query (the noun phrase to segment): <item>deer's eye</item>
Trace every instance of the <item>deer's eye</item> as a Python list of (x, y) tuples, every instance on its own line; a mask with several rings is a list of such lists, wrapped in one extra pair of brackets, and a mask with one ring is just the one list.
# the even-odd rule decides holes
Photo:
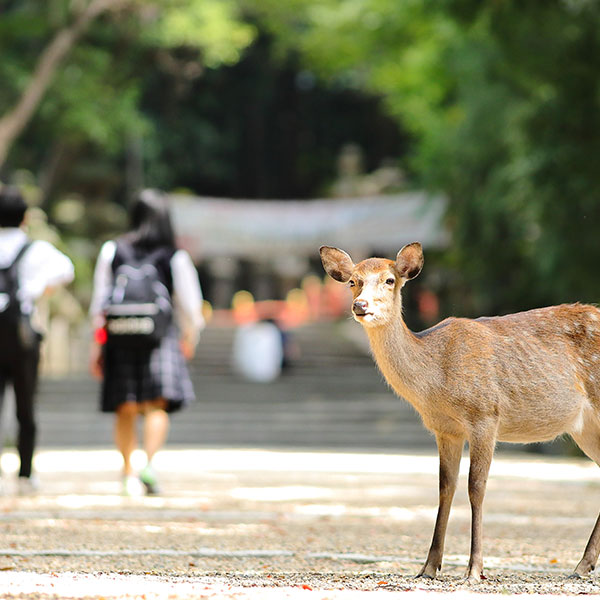
[(385, 283), (388, 285), (394, 285), (395, 283), (395, 279), (393, 278), (388, 278)]
[(349, 287), (355, 287), (356, 283), (354, 280), (350, 280), (349, 283)]

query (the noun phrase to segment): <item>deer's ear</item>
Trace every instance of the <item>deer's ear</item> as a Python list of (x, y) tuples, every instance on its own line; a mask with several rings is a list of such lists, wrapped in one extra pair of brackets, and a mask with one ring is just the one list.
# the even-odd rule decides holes
[(398, 253), (396, 259), (396, 268), (400, 276), (408, 280), (415, 278), (420, 272), (424, 263), (424, 259), (422, 247), (419, 242), (415, 242), (405, 245)]
[(348, 254), (342, 250), (334, 247), (322, 246), (320, 249), (320, 253), (323, 266), (328, 275), (340, 282), (347, 282), (350, 278), (354, 267), (354, 263)]

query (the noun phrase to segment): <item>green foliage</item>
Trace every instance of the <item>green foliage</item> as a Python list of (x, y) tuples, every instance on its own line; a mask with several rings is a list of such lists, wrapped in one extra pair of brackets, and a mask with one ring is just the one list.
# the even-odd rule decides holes
[(471, 311), (502, 312), (553, 302), (600, 299), (600, 282), (596, 266), (600, 260), (600, 247), (596, 242), (600, 216), (600, 172), (597, 167), (600, 139), (600, 4), (591, 2), (557, 1), (530, 3), (458, 0), (327, 0), (318, 3), (296, 0), (292, 15), (274, 9), (271, 1), (255, 0), (256, 11), (266, 5), (266, 20), (274, 31), (286, 31), (279, 39), (301, 50), (303, 58), (334, 84), (363, 88), (382, 95), (390, 112), (414, 136), (410, 164), (421, 184), (446, 194), (449, 198), (448, 223), (453, 233), (450, 264), (455, 268), (457, 282), (472, 289)]
[[(449, 128), (445, 156), (453, 172), (443, 174), (437, 181), (451, 194), (458, 255), (491, 307), (501, 310), (572, 300), (597, 301), (600, 297), (600, 278), (595, 274), (600, 252), (595, 240), (600, 217), (598, 202), (600, 179), (593, 157), (599, 155), (598, 112), (600, 101), (597, 82), (600, 65), (600, 9), (594, 3), (573, 11), (574, 4), (553, 2), (524, 6), (508, 3), (498, 6), (490, 2), (458, 16), (464, 45), (447, 64), (456, 73), (455, 104), (464, 115), (455, 128)], [(481, 62), (477, 69), (466, 71), (459, 68), (466, 63), (465, 53)], [(430, 171), (435, 154), (422, 167)]]
[(148, 131), (149, 125), (139, 109), (140, 81), (130, 77), (129, 69), (115, 64), (115, 58), (109, 47), (82, 46), (76, 49), (69, 64), (57, 74), (52, 90), (40, 110), (39, 119), (52, 124), (53, 131), (62, 132), (60, 136), (63, 142), (74, 145), (92, 144), (111, 154), (120, 151), (126, 138), (124, 135), (139, 135)]
[[(71, 166), (71, 184), (81, 176), (80, 190), (90, 202), (123, 192), (123, 178), (114, 169), (125, 169), (132, 139), (145, 141), (140, 151), (150, 167), (151, 184), (223, 193), (233, 188), (238, 195), (284, 196), (315, 191), (335, 168), (332, 149), (348, 141), (366, 141), (374, 146), (388, 126), (373, 108), (371, 119), (360, 120), (354, 99), (374, 94), (411, 138), (404, 165), (416, 184), (445, 193), (449, 199), (447, 222), (454, 236), (448, 259), (458, 288), (470, 291), (461, 303), (468, 312), (504, 312), (558, 301), (600, 301), (600, 246), (596, 241), (600, 218), (600, 20), (600, 3), (583, 0), (550, 0), (546, 2), (439, 0), (129, 0), (123, 10), (98, 18), (62, 67), (34, 120), (13, 152), (13, 165), (34, 167), (43, 179)], [(0, 114), (9, 109), (27, 84), (38, 55), (57, 30), (71, 22), (78, 3), (70, 0), (0, 0)]]
[[(100, 241), (124, 229), (122, 207), (106, 202), (123, 188), (123, 159), (133, 140), (154, 136), (154, 125), (143, 112), (141, 98), (149, 72), (157, 68), (179, 67), (180, 54), (185, 54), (186, 77), (195, 77), (205, 69), (236, 62), (255, 36), (255, 27), (241, 20), (236, 2), (228, 0), (125, 0), (116, 13), (108, 12), (98, 16), (52, 76), (51, 84), (32, 120), (12, 150), (4, 173), (15, 172), (15, 167), (32, 169), (42, 188), (36, 193), (61, 229), (77, 263), (77, 288), (84, 291), (90, 288), (91, 269)], [(30, 83), (38, 59), (54, 37), (71, 25), (88, 1), (52, 0), (41, 2), (34, 0), (0, 0), (0, 103), (0, 116), (9, 112)], [(74, 206), (78, 208), (82, 218), (68, 220)], [(66, 188), (59, 187), (59, 181), (67, 171), (69, 176)], [(68, 195), (75, 191), (82, 193), (75, 201)]]
[(178, 48), (184, 46), (202, 49), (203, 62), (207, 67), (214, 68), (224, 64), (234, 64), (239, 60), (241, 51), (251, 43), (257, 34), (254, 26), (238, 20), (238, 5), (232, 0), (164, 0), (162, 4), (161, 10), (156, 12), (155, 18), (149, 20), (144, 36), (153, 44), (170, 48)]
[[(109, 13), (97, 18), (54, 75), (52, 84), (32, 124), (48, 137), (73, 147), (91, 145), (102, 152), (114, 154), (124, 149), (131, 138), (149, 132), (150, 125), (140, 109), (140, 92), (149, 66), (156, 68), (162, 60), (164, 64), (178, 63), (177, 53), (183, 51), (187, 54), (188, 76), (195, 76), (207, 67), (213, 68), (238, 61), (240, 54), (252, 41), (255, 35), (255, 28), (241, 20), (237, 5), (232, 0), (127, 0), (116, 14)], [(38, 57), (52, 38), (72, 21), (83, 4), (66, 0), (43, 2), (0, 2), (0, 79), (7, 83), (0, 88), (0, 115), (10, 110), (30, 80)], [(17, 147), (14, 163), (18, 164), (22, 157)]]
[(342, 147), (351, 140), (367, 150), (365, 164), (369, 171), (380, 166), (383, 160), (398, 156), (402, 151), (404, 140), (393, 120), (385, 114), (378, 99), (346, 88), (329, 88), (319, 83), (311, 72), (300, 65), (293, 54), (275, 56), (272, 38), (262, 34), (235, 66), (205, 71), (202, 77), (184, 82), (168, 71), (154, 70), (147, 76), (142, 101), (143, 112), (153, 125), (152, 133), (144, 137), (144, 155), (148, 184), (167, 189), (181, 188), (205, 195), (247, 198), (303, 198), (326, 194), (337, 171), (337, 158)]

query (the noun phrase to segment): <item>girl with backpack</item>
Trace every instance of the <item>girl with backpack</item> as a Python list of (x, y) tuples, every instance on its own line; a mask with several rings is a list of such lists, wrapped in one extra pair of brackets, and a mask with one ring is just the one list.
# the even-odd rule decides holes
[[(145, 487), (147, 494), (159, 493), (157, 477), (152, 464), (153, 457), (166, 441), (169, 428), (169, 414), (180, 410), (190, 404), (195, 398), (186, 362), (192, 358), (204, 323), (202, 312), (202, 294), (196, 270), (188, 253), (181, 249), (177, 249), (166, 195), (156, 190), (143, 190), (130, 206), (130, 230), (116, 240), (107, 242), (102, 246), (94, 271), (94, 287), (90, 307), (94, 336), (91, 349), (90, 370), (101, 382), (101, 412), (115, 412), (114, 440), (123, 458), (123, 495), (140, 495)], [(136, 433), (138, 416), (144, 417), (143, 444), (148, 464), (135, 476), (130, 457), (138, 444)]]

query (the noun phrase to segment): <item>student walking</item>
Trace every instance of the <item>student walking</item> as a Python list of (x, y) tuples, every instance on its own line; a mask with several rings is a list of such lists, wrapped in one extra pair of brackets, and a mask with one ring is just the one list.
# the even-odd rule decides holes
[(18, 485), (18, 493), (25, 494), (36, 491), (39, 484), (32, 472), (32, 463), (36, 439), (35, 400), (42, 334), (42, 329), (36, 310), (36, 301), (57, 286), (69, 283), (74, 277), (74, 269), (71, 260), (48, 242), (41, 240), (31, 241), (23, 229), (27, 207), (25, 200), (17, 187), (4, 185), (0, 189), (0, 407), (2, 402), (6, 385), (12, 384), (15, 394), (16, 414), (18, 426), (17, 446), (20, 462)]
[[(153, 457), (166, 441), (169, 428), (169, 414), (180, 410), (195, 399), (186, 361), (193, 357), (204, 322), (202, 314), (202, 294), (196, 270), (188, 253), (176, 248), (167, 197), (157, 190), (144, 190), (135, 198), (130, 210), (130, 230), (118, 239), (104, 243), (97, 259), (90, 313), (95, 334), (91, 349), (90, 366), (92, 374), (101, 379), (101, 412), (115, 412), (114, 440), (123, 458), (123, 495), (139, 495), (144, 489), (151, 495), (159, 492), (157, 476), (152, 464)], [(147, 463), (136, 477), (130, 458), (138, 443), (136, 432), (138, 416), (143, 416), (143, 445)]]

